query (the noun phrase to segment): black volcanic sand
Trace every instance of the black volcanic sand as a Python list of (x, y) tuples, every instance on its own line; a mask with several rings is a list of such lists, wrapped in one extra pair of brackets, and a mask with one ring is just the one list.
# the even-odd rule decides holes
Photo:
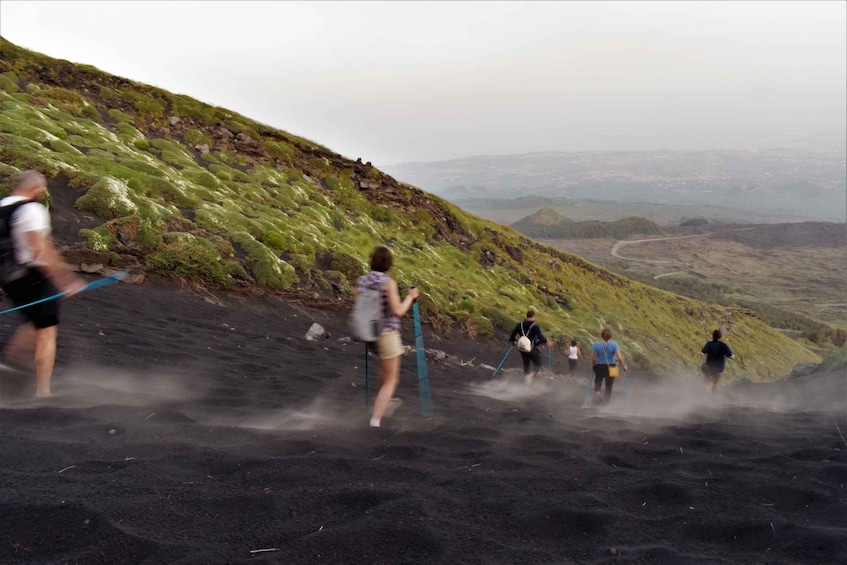
[[(159, 282), (142, 286), (116, 285), (64, 301), (53, 399), (32, 400), (33, 381), (5, 370), (0, 376), (0, 562), (5, 563), (614, 563), (831, 563), (847, 561), (847, 446), (835, 423), (847, 434), (845, 375), (817, 374), (780, 384), (726, 387), (717, 398), (708, 398), (693, 373), (668, 383), (631, 373), (625, 403), (620, 380), (611, 406), (583, 409), (586, 365), (579, 379), (541, 379), (530, 390), (522, 385), (517, 353), (495, 381), (480, 363), (497, 366), (507, 346), (424, 334), (427, 347), (442, 350), (465, 362), (428, 363), (435, 413), (430, 420), (420, 416), (414, 355), (404, 356), (399, 395), (405, 402), (380, 430), (367, 428), (362, 345), (344, 342), (346, 313), (307, 309), (273, 299), (243, 300), (178, 291)], [(302, 337), (315, 320), (333, 334), (321, 342), (307, 342)], [(0, 317), (0, 335), (5, 344), (19, 319), (13, 314)], [(565, 373), (566, 359), (556, 356), (553, 373)], [(408, 325), (403, 342), (414, 344)]]

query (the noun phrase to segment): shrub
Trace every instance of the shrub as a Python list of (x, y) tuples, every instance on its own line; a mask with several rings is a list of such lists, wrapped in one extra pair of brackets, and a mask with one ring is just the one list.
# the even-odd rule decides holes
[(58, 87), (53, 87), (43, 90), (38, 94), (39, 98), (50, 102), (58, 108), (74, 116), (81, 116), (83, 108), (87, 104), (81, 96), (73, 91)]
[(71, 145), (59, 139), (53, 139), (48, 142), (49, 146), (55, 151), (60, 153), (80, 155), (82, 153)]
[(129, 187), (121, 181), (105, 176), (92, 186), (86, 193), (76, 201), (75, 205), (78, 209), (92, 212), (103, 218), (110, 219), (131, 214), (136, 211), (136, 207), (129, 197)]
[(95, 229), (83, 229), (78, 232), (79, 236), (86, 240), (88, 247), (96, 251), (109, 252), (113, 244), (117, 244), (117, 241), (113, 234), (108, 229), (103, 226), (101, 226)]
[(492, 323), (492, 332), (494, 327), (506, 331), (511, 331), (517, 322), (499, 309), (492, 307), (487, 307), (482, 309), (482, 314)]
[(340, 272), (351, 282), (355, 281), (362, 275), (366, 274), (366, 266), (363, 262), (345, 253), (329, 251), (329, 270)]
[(110, 109), (107, 113), (112, 120), (118, 123), (125, 123), (134, 124), (134, 118), (117, 109)]
[(157, 99), (145, 93), (139, 91), (126, 89), (120, 92), (120, 97), (125, 100), (133, 103), (136, 109), (141, 115), (153, 118), (161, 118), (164, 114), (164, 105)]
[(264, 146), (267, 152), (271, 157), (287, 163), (293, 163), (295, 154), (295, 149), (290, 145), (284, 142), (270, 141), (265, 141)]
[(494, 333), (494, 327), (492, 322), (485, 317), (477, 315), (470, 315), (466, 322), (466, 325), (468, 329), (468, 333), (472, 336), (492, 336)]
[(286, 248), (285, 244), (285, 240), (281, 234), (277, 232), (269, 231), (263, 231), (261, 235), (261, 242), (273, 249), (278, 251), (282, 251)]
[(232, 285), (228, 266), (221, 260), (216, 247), (206, 239), (200, 238), (187, 233), (167, 233), (165, 237), (164, 245), (161, 250), (147, 257), (145, 261), (147, 267), (150, 271), (168, 274), (173, 274), (183, 279), (197, 283), (209, 283), (221, 288), (228, 288)]
[(96, 107), (90, 104), (85, 104), (82, 110), (82, 115), (87, 118), (95, 121), (100, 122), (102, 117)]
[(219, 187), (219, 183), (215, 176), (207, 171), (184, 171), (183, 174), (187, 179), (196, 184), (211, 189), (215, 189)]
[(206, 144), (212, 147), (212, 140), (202, 132), (196, 129), (188, 129), (183, 136), (183, 140), (191, 146), (198, 145)]
[(12, 72), (5, 72), (0, 75), (0, 90), (11, 93), (18, 92), (20, 91), (19, 80), (16, 74)]

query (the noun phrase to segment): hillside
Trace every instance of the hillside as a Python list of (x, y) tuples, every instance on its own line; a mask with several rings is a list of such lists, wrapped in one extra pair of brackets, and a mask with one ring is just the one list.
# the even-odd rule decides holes
[(402, 287), (420, 286), (422, 315), (433, 327), (500, 339), (529, 305), (537, 308), (546, 331), (556, 339), (593, 340), (601, 327), (609, 324), (626, 347), (633, 366), (660, 371), (692, 370), (699, 360), (696, 352), (713, 327), (726, 326), (739, 357), (748, 359), (743, 374), (757, 381), (787, 374), (796, 362), (817, 362), (818, 356), (757, 320), (748, 310), (710, 306), (633, 282), (570, 254), (541, 245), (513, 231), (466, 213), (446, 201), (398, 181), (364, 162), (349, 160), (313, 142), (183, 96), (21, 49), (4, 40), (0, 44), (0, 184), (7, 187), (12, 176), (24, 168), (38, 168), (49, 176), (57, 240), (68, 248), (65, 253), (92, 253), (113, 268), (134, 266), (154, 275), (176, 277), (208, 288), (253, 294), (272, 293), (322, 306), (348, 307), (356, 277), (363, 273), (372, 246), (386, 241), (398, 255), (394, 275)]
[(654, 235), (663, 233), (660, 227), (653, 222), (645, 218), (635, 217), (629, 217), (611, 222), (589, 221), (576, 222), (559, 214), (552, 208), (546, 207), (513, 223), (509, 227), (532, 238), (571, 239), (588, 239), (607, 238), (624, 239), (634, 235)]

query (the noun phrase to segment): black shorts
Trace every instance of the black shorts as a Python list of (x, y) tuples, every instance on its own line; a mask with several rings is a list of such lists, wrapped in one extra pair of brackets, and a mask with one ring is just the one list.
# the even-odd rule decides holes
[(705, 377), (715, 380), (717, 380), (721, 375), (722, 370), (716, 367), (712, 366), (708, 364), (704, 364), (702, 367), (702, 371)]
[(534, 347), (530, 352), (518, 351), (521, 355), (523, 363), (523, 370), (525, 375), (531, 373), (530, 364), (534, 365), (534, 371), (536, 372), (540, 370), (541, 366), (541, 356), (538, 348)]
[[(35, 268), (29, 268), (27, 274), (21, 278), (4, 285), (3, 290), (15, 306), (25, 305), (51, 296), (57, 293), (56, 289), (45, 275)], [(41, 329), (59, 325), (59, 309), (58, 300), (53, 299), (19, 310), (36, 328)]]

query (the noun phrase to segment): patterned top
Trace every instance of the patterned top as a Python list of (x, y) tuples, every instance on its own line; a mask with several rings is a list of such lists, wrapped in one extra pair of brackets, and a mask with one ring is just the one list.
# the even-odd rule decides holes
[(388, 295), (384, 285), (391, 278), (385, 273), (376, 271), (372, 271), (358, 278), (357, 285), (357, 291), (361, 292), (367, 287), (383, 286), (382, 299), (383, 325), (383, 332), (392, 331), (400, 331), (401, 328), (400, 321), (391, 311), (388, 300)]

